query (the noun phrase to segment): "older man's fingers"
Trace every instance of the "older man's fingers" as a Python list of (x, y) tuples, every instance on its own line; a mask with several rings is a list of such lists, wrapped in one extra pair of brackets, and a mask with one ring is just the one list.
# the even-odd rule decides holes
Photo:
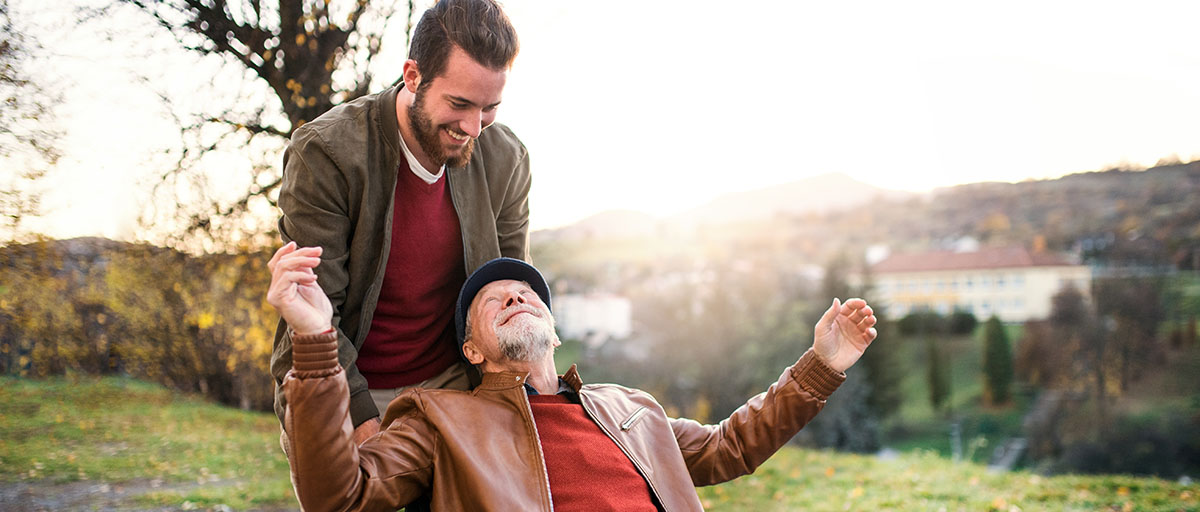
[(276, 251), (268, 263), (268, 269), (273, 273), (280, 263), (290, 257), (295, 257), (299, 256), (306, 257), (319, 257), (323, 251), (321, 247), (298, 247), (295, 242), (289, 242)]
[(849, 298), (844, 303), (844, 307), (852, 309), (859, 309), (867, 305), (866, 300), (859, 298)]
[(294, 251), (296, 246), (295, 242), (289, 242), (278, 249), (273, 255), (268, 264), (268, 269), (273, 273), (276, 265), (282, 257)]
[(302, 269), (307, 272), (311, 273), (313, 269), (319, 265), (321, 261), (319, 257), (306, 255), (300, 252), (296, 252), (291, 254), (286, 255), (276, 262), (272, 273), (275, 275), (285, 272), (293, 271)]
[(866, 330), (870, 328), (876, 324), (877, 319), (874, 315), (864, 317), (861, 321), (860, 320), (857, 324), (860, 330)]
[(305, 285), (317, 282), (317, 276), (312, 273), (301, 271), (288, 271), (280, 274), (274, 279), (268, 293), (268, 303), (277, 306), (290, 299), (299, 285)]

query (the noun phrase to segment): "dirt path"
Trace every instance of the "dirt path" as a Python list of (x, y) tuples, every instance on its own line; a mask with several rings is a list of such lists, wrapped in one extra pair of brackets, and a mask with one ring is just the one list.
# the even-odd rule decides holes
[[(186, 502), (174, 506), (160, 507), (147, 507), (136, 502), (138, 497), (151, 492), (184, 492), (199, 487), (210, 487), (234, 485), (237, 480), (224, 480), (202, 483), (164, 483), (160, 480), (136, 480), (119, 483), (109, 483), (92, 481), (61, 483), (42, 481), (0, 482), (0, 511), (27, 512), (75, 510), (87, 510), (104, 512), (209, 510), (226, 512), (234, 509), (221, 505), (214, 507), (202, 507)], [(257, 510), (280, 512), (293, 509), (277, 507)]]

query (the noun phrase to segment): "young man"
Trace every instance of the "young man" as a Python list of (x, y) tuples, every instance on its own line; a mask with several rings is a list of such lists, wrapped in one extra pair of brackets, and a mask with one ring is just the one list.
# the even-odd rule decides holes
[(287, 451), (298, 498), (306, 510), (392, 510), (418, 497), (429, 496), (433, 510), (701, 510), (694, 486), (716, 484), (752, 472), (817, 414), (876, 335), (873, 311), (863, 300), (834, 301), (815, 327), (814, 344), (766, 390), (716, 426), (667, 417), (660, 405), (647, 393), (615, 385), (583, 385), (574, 366), (560, 378), (554, 366), (553, 349), (557, 344), (547, 283), (535, 268), (519, 260), (504, 258), (485, 263), (465, 283), (456, 303), (456, 326), (463, 356), (483, 373), (482, 383), (471, 392), (411, 389), (388, 407), (382, 432), (359, 445), (353, 441), (347, 412), (346, 381), (336, 358), (336, 336), (330, 324), (332, 310), (312, 270), (319, 262), (320, 250), (287, 244), (271, 259), (272, 282), (267, 299), (296, 330), (294, 368), (282, 384), (289, 399), (284, 424), (291, 443)]
[[(348, 381), (349, 411), (359, 441), (378, 431), (379, 412), (402, 389), (412, 386), (467, 389), (467, 366), (460, 362), (451, 325), (453, 304), (465, 276), (484, 262), (502, 256), (527, 259), (529, 164), (525, 147), (507, 127), (493, 123), (510, 66), (518, 51), (517, 34), (502, 10), (493, 0), (442, 0), (423, 15), (415, 30), (401, 83), (389, 90), (348, 102), (296, 129), (284, 158), (284, 173), (279, 203), (282, 214), (279, 226), (283, 240), (324, 248), (323, 260), (316, 270), (334, 311), (332, 323), (338, 333), (338, 357)], [(286, 399), (278, 385), (292, 366), (292, 341), (286, 322), (279, 323), (270, 367), (276, 380), (276, 411), (282, 422)]]

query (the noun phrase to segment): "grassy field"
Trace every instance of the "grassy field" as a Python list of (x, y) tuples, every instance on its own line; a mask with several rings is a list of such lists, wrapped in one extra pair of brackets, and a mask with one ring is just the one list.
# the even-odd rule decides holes
[(159, 386), (126, 379), (57, 379), (40, 381), (6, 378), (0, 380), (0, 481), (37, 483), (94, 482), (109, 490), (117, 483), (146, 491), (130, 497), (132, 506), (208, 507), (224, 504), (235, 509), (275, 507), (293, 502), (286, 461), (280, 449), (278, 423), (272, 414), (252, 413), (214, 405), (195, 398), (175, 394)]
[[(43, 494), (94, 493), (96, 488), (132, 488), (113, 509), (253, 509), (288, 510), (296, 508), (287, 475), (287, 465), (279, 449), (277, 424), (274, 415), (233, 410), (172, 393), (154, 385), (119, 378), (32, 380), (0, 378), (0, 510), (25, 509), (28, 504), (2, 502), (12, 496), (3, 489), (21, 485)], [(1119, 476), (1075, 476), (1041, 477), (1023, 472), (992, 474), (979, 465), (952, 463), (930, 451), (919, 450), (889, 459), (786, 448), (754, 475), (726, 484), (700, 490), (701, 499), (710, 510), (1130, 510), (1200, 510), (1200, 487), (1156, 479)], [(51, 501), (61, 508), (80, 509), (97, 508), (84, 502)], [(82, 483), (100, 486), (78, 487)]]

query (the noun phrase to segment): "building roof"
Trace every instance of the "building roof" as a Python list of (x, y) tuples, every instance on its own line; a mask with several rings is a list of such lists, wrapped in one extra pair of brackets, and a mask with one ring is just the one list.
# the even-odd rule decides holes
[(920, 253), (894, 254), (872, 266), (872, 272), (879, 274), (905, 272), (964, 270), (975, 270), (1005, 268), (1060, 266), (1070, 266), (1075, 265), (1062, 256), (1047, 252), (1034, 252), (1022, 247), (1002, 247), (998, 248), (986, 248), (973, 252), (935, 251)]

